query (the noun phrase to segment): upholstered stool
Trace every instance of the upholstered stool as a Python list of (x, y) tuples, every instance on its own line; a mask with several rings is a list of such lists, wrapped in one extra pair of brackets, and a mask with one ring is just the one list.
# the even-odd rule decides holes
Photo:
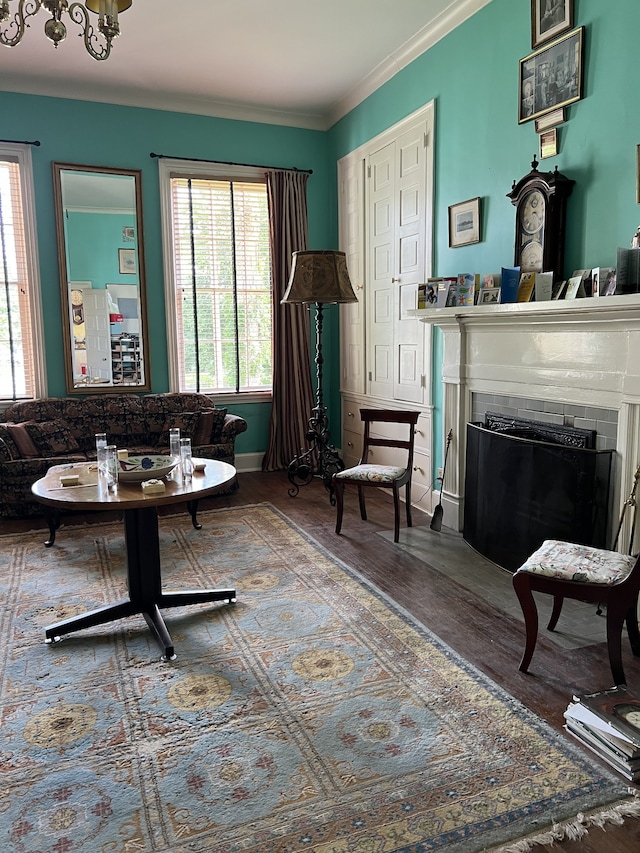
[(546, 540), (513, 575), (513, 585), (523, 611), (526, 630), (526, 645), (519, 669), (527, 672), (536, 645), (538, 629), (537, 609), (532, 593), (535, 591), (552, 595), (554, 599), (553, 609), (547, 628), (554, 631), (561, 612), (564, 598), (607, 604), (607, 641), (611, 670), (616, 685), (625, 683), (621, 652), (622, 627), (625, 620), (633, 654), (640, 657), (640, 637), (637, 608), (640, 585), (640, 558), (620, 554), (616, 552), (555, 540)]

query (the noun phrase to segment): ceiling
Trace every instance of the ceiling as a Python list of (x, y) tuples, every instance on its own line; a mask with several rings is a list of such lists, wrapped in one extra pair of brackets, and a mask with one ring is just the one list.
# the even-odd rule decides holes
[[(326, 129), (395, 73), (490, 0), (269, 0), (236, 0), (224, 3), (214, 0), (133, 0), (132, 7), (120, 15), (121, 34), (108, 60), (97, 63), (85, 51), (78, 26), (65, 15), (68, 34), (57, 50), (43, 33), (49, 14), (43, 9), (32, 19), (21, 43), (12, 49), (0, 44), (0, 90), (147, 107), (319, 129)], [(10, 0), (12, 14), (17, 9), (17, 0)]]

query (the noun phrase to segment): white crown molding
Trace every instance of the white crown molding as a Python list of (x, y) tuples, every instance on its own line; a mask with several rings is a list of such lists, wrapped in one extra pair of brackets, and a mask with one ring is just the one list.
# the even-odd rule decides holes
[(328, 130), (327, 118), (320, 114), (271, 109), (254, 105), (218, 101), (181, 95), (173, 96), (160, 92), (139, 91), (128, 89), (116, 89), (96, 91), (95, 87), (85, 86), (74, 81), (62, 86), (55, 80), (46, 81), (41, 79), (30, 81), (17, 78), (13, 84), (10, 75), (3, 75), (0, 91), (23, 94), (118, 105), (235, 120), (314, 130)]
[(432, 22), (427, 25), (397, 51), (391, 54), (357, 85), (335, 104), (327, 116), (327, 128), (332, 126), (405, 67), (485, 6), (492, 0), (452, 0), (451, 5)]

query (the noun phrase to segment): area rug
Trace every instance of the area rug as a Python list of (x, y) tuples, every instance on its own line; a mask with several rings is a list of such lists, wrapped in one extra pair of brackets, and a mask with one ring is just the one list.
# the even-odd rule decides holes
[(638, 802), (624, 781), (595, 765), (588, 756), (525, 708), (274, 509), (266, 504), (202, 513), (203, 530), (195, 531), (186, 515), (160, 519), (164, 588), (237, 587), (238, 603), (198, 605), (164, 612), (178, 654), (174, 662), (163, 662), (141, 616), (69, 635), (60, 644), (44, 645), (45, 625), (120, 598), (125, 590), (123, 533), (118, 523), (61, 528), (52, 549), (42, 547), (43, 531), (0, 537), (1, 642), (0, 757), (0, 849), (28, 853), (412, 853), (441, 850), (469, 853), (490, 849), (526, 850), (533, 841), (583, 832), (588, 824), (639, 813)]

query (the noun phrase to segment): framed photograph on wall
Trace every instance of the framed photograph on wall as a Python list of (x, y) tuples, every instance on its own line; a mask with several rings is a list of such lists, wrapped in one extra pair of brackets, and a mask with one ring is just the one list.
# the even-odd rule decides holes
[(119, 265), (119, 270), (120, 274), (125, 274), (136, 275), (136, 256), (135, 249), (123, 249), (118, 249)]
[(519, 77), (519, 113), (518, 122), (522, 123), (536, 118), (541, 115), (565, 106), (581, 99), (583, 95), (583, 43), (584, 27), (580, 27), (554, 41), (548, 45), (520, 60)]
[(556, 156), (558, 152), (557, 135), (557, 129), (555, 128), (543, 132), (539, 135), (540, 149), (540, 159)]
[(531, 0), (531, 14), (532, 26), (531, 47), (535, 49), (550, 40), (573, 28), (573, 0)]
[(480, 242), (481, 227), (480, 218), (480, 198), (476, 197), (453, 205), (448, 207), (449, 219), (449, 247), (453, 248)]

